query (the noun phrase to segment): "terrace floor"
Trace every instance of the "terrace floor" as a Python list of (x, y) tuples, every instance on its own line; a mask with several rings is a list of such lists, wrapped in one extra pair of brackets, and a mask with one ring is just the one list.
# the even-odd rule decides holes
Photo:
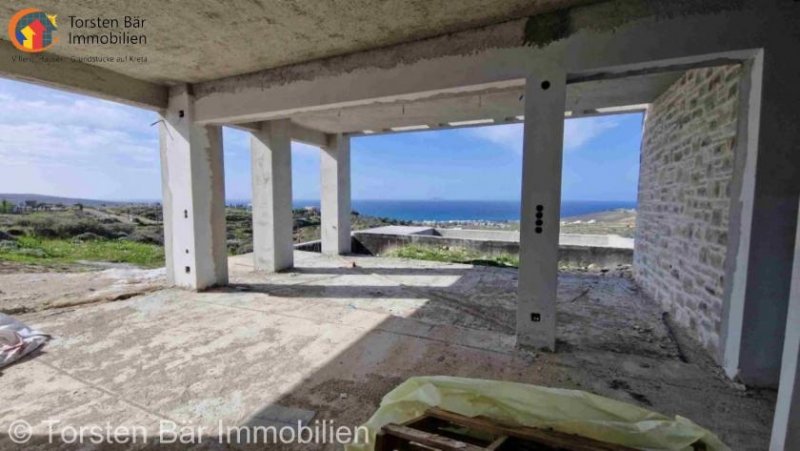
[[(143, 426), (156, 436), (161, 420), (215, 431), (219, 425), (247, 425), (271, 412), (313, 411), (316, 420), (333, 419), (337, 425), (359, 425), (376, 409), (383, 395), (411, 375), (446, 375), (493, 379), (585, 390), (673, 415), (682, 415), (711, 430), (734, 449), (767, 449), (775, 392), (746, 389), (728, 381), (700, 348), (678, 329), (671, 333), (657, 306), (641, 294), (625, 271), (561, 273), (559, 280), (557, 353), (545, 353), (515, 348), (513, 335), (517, 271), (510, 269), (371, 257), (331, 257), (297, 251), (295, 270), (279, 274), (254, 273), (249, 255), (230, 259), (232, 286), (199, 293), (164, 288), (113, 302), (81, 303), (74, 298), (69, 304), (15, 315), (19, 319), (54, 337), (40, 352), (0, 372), (0, 449), (14, 448), (6, 432), (13, 420), (22, 419), (33, 425), (35, 446), (49, 449), (47, 420), (59, 420), (53, 430), (97, 424)], [(16, 295), (3, 286), (6, 299)]]

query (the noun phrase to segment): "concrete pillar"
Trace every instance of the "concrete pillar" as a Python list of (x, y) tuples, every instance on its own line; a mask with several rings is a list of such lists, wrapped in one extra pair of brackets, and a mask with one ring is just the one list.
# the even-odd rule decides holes
[(289, 120), (262, 122), (260, 130), (252, 133), (251, 142), (252, 174), (252, 209), (254, 262), (256, 270), (274, 272), (293, 267), (293, 229), (291, 163), (291, 125)]
[(800, 99), (800, 88), (795, 79), (800, 70), (800, 60), (791, 56), (793, 48), (790, 44), (777, 44), (759, 51), (757, 56), (745, 66), (745, 89), (740, 100), (739, 131), (737, 138), (738, 152), (731, 192), (732, 198), (721, 334), (721, 349), (723, 365), (729, 377), (738, 377), (747, 385), (776, 387), (780, 376), (785, 324), (787, 317), (800, 188), (800, 152), (796, 151), (800, 138), (800, 130), (796, 125), (800, 120), (800, 110), (796, 107)]
[(162, 173), (162, 187), (167, 279), (169, 284), (199, 290), (212, 286), (228, 284), (228, 274), (226, 240), (224, 174), (221, 126), (200, 126), (193, 124), (193, 100), (186, 86), (177, 86), (170, 89), (168, 108), (162, 114), (160, 125), (160, 150)]
[(555, 350), (556, 306), (558, 267), (558, 243), (560, 223), (561, 179), (566, 78), (563, 68), (552, 63), (527, 78), (525, 90), (525, 115), (523, 148), (518, 298), (517, 321), (517, 340), (520, 345)]
[(773, 423), (770, 450), (776, 451), (785, 450), (800, 450), (800, 217), (798, 217), (798, 224), (795, 241), (789, 305), (786, 325), (779, 388)]
[(341, 134), (329, 136), (327, 146), (322, 148), (320, 169), (321, 173), (321, 241), (322, 252), (326, 254), (340, 255), (350, 253), (351, 249), (351, 199), (350, 176), (350, 138)]

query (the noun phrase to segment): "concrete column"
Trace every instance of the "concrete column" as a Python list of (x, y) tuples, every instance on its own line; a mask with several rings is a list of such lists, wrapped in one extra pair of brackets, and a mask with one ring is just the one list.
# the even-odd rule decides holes
[(800, 152), (796, 151), (800, 138), (800, 129), (795, 126), (800, 120), (797, 104), (800, 100), (800, 86), (794, 81), (800, 69), (800, 61), (791, 56), (794, 47), (788, 43), (779, 43), (761, 50), (752, 61), (745, 65), (745, 77), (740, 107), (735, 174), (731, 189), (732, 198), (721, 334), (721, 349), (723, 366), (730, 377), (738, 377), (747, 385), (776, 387), (780, 376), (785, 324), (787, 317), (800, 188)]
[(200, 126), (193, 124), (193, 100), (186, 86), (177, 86), (170, 89), (168, 108), (162, 114), (160, 124), (160, 150), (162, 173), (163, 212), (165, 233), (165, 253), (168, 284), (200, 290), (211, 286), (228, 284), (225, 214), (224, 170), (221, 126)]
[(351, 249), (351, 199), (350, 176), (350, 138), (341, 134), (329, 136), (327, 146), (322, 148), (320, 169), (321, 175), (321, 243), (322, 253), (338, 255), (350, 253)]
[(556, 310), (556, 300), (558, 269), (558, 243), (560, 222), (561, 179), (566, 77), (564, 70), (556, 64), (540, 67), (537, 73), (527, 77), (525, 91), (525, 115), (523, 148), (518, 298), (517, 321), (517, 342), (522, 345), (555, 350)]
[(770, 450), (776, 451), (800, 449), (800, 217), (798, 217), (798, 224), (795, 241), (789, 305), (786, 325), (779, 388), (773, 423)]
[(259, 131), (252, 133), (251, 142), (252, 174), (252, 206), (254, 262), (256, 270), (274, 272), (293, 267), (293, 226), (292, 203), (291, 154), (290, 120), (276, 120), (262, 123)]

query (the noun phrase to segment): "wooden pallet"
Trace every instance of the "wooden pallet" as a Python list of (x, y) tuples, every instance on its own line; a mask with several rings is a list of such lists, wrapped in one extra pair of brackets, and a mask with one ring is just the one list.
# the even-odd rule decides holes
[(553, 450), (586, 451), (633, 451), (633, 448), (603, 442), (577, 435), (562, 433), (557, 431), (520, 426), (513, 427), (497, 424), (492, 421), (481, 417), (471, 418), (436, 408), (427, 410), (425, 415), (400, 425), (393, 424), (385, 425), (376, 436), (375, 451), (415, 451), (419, 450), (462, 451)]

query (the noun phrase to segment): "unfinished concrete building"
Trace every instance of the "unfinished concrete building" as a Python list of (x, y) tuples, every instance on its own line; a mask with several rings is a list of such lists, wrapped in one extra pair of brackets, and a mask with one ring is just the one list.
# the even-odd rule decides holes
[[(117, 5), (118, 13), (147, 17), (148, 45), (125, 47), (126, 55), (146, 58), (147, 64), (106, 64), (80, 61), (80, 57), (117, 55), (118, 49), (57, 44), (42, 55), (67, 57), (58, 64), (20, 53), (6, 40), (0, 41), (0, 75), (159, 111), (166, 257), (169, 284), (193, 291), (229, 284), (226, 247), (222, 125), (251, 132), (254, 250), (251, 281), (280, 281), (295, 264), (292, 240), (291, 141), (305, 142), (321, 148), (322, 253), (339, 256), (350, 252), (350, 139), (367, 134), (524, 122), (520, 254), (514, 335), (517, 345), (559, 352), (557, 328), (558, 248), (563, 126), (565, 118), (646, 110), (642, 147), (634, 270), (634, 279), (654, 305), (670, 314), (732, 379), (753, 387), (778, 387), (770, 449), (800, 449), (800, 241), (797, 237), (800, 194), (800, 58), (800, 3), (789, 0), (749, 1), (526, 1), (290, 2), (263, 0), (255, 2)], [(38, 6), (51, 15), (86, 17), (98, 15), (93, 2), (41, 1)], [(0, 7), (9, 17), (16, 6), (5, 4)], [(233, 328), (232, 316), (219, 321)], [(509, 367), (526, 371), (517, 361)]]

